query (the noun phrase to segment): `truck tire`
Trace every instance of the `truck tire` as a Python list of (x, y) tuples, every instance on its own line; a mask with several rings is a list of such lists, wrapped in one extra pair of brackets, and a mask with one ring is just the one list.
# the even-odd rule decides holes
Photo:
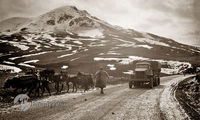
[(150, 79), (149, 86), (152, 90), (153, 87), (153, 79)]
[(141, 82), (137, 82), (137, 86), (140, 87), (141, 86)]
[(155, 85), (156, 86), (158, 86), (159, 85), (159, 81), (157, 77), (156, 76)]
[(129, 87), (131, 90), (132, 86), (132, 82), (129, 82)]
[(153, 86), (156, 86), (157, 83), (157, 79), (156, 78), (152, 78), (153, 80)]
[(160, 85), (160, 77), (158, 77), (158, 85)]

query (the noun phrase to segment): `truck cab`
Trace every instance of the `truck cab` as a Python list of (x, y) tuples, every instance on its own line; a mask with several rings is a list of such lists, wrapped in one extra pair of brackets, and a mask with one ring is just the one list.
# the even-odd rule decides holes
[(152, 76), (153, 74), (153, 72), (151, 68), (151, 64), (147, 62), (139, 62), (141, 63), (137, 63), (134, 71), (135, 73), (135, 78), (138, 79), (143, 79), (149, 77), (147, 76)]
[(134, 74), (131, 78), (130, 83), (129, 81), (129, 86), (131, 89), (133, 84), (135, 86), (133, 87), (140, 86), (141, 86), (145, 84), (149, 84), (150, 88), (153, 88), (153, 86), (156, 86), (160, 84), (160, 69), (161, 67), (160, 63), (159, 63), (155, 61), (140, 61), (135, 64), (134, 65)]

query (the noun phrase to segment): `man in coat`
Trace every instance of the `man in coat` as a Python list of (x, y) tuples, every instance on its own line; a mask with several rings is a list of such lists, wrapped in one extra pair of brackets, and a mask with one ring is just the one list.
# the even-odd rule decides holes
[(97, 87), (101, 88), (101, 92), (99, 93), (104, 94), (103, 88), (107, 87), (106, 86), (107, 81), (109, 78), (109, 76), (107, 72), (103, 70), (102, 66), (99, 71), (97, 71), (95, 75), (96, 83), (95, 87)]

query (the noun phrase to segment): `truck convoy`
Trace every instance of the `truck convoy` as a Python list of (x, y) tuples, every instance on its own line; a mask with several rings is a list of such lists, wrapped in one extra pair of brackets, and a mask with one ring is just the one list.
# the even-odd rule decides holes
[(134, 63), (134, 75), (132, 75), (131, 80), (129, 82), (129, 88), (141, 86), (145, 84), (149, 84), (147, 85), (151, 88), (153, 88), (153, 86), (161, 85), (160, 84), (160, 78), (161, 64), (159, 62), (155, 61), (136, 61), (138, 62)]

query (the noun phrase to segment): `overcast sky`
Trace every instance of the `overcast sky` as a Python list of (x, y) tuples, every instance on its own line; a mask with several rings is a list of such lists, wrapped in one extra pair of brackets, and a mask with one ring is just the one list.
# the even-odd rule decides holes
[(200, 0), (0, 0), (0, 20), (15, 16), (26, 17), (35, 17), (55, 8), (66, 5), (73, 5), (80, 9), (87, 10), (89, 13), (114, 25), (118, 25), (126, 28), (130, 28), (141, 31), (149, 32), (166, 37), (171, 38), (181, 43), (193, 45), (200, 45)]

